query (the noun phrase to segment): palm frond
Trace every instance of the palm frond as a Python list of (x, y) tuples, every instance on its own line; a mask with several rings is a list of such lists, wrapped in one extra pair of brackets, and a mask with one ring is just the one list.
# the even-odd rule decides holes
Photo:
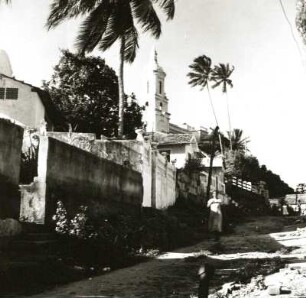
[(135, 59), (137, 50), (139, 46), (138, 43), (138, 33), (136, 28), (134, 27), (136, 26), (132, 26), (126, 31), (125, 38), (125, 39), (124, 60), (130, 63), (132, 63), (134, 60)]
[(118, 26), (116, 18), (117, 18), (116, 14), (114, 11), (110, 13), (105, 31), (99, 43), (99, 49), (103, 51), (104, 51), (110, 48), (120, 36), (119, 32), (120, 30), (116, 27)]
[(216, 66), (213, 68), (211, 78), (215, 83), (212, 87), (215, 88), (221, 85), (222, 83), (222, 92), (225, 93), (227, 92), (227, 86), (230, 86), (232, 89), (233, 85), (232, 80), (229, 79), (235, 68), (233, 67), (235, 66), (230, 67), (228, 63), (226, 64), (220, 63), (220, 64)]
[(208, 56), (203, 55), (194, 59), (193, 63), (188, 67), (192, 70), (186, 75), (190, 78), (189, 84), (193, 86), (200, 86), (203, 88), (205, 87), (210, 79), (211, 69), (211, 60)]
[(142, 28), (144, 32), (150, 32), (154, 37), (158, 38), (161, 34), (161, 23), (154, 8), (153, 4), (151, 0), (131, 0), (131, 5), (133, 14), (135, 18)]
[(96, 0), (53, 0), (53, 1), (50, 7), (50, 13), (48, 17), (46, 27), (47, 25), (48, 30), (57, 26), (64, 20), (74, 18), (80, 15), (82, 15), (91, 11), (96, 6), (97, 2)]
[(167, 17), (167, 20), (170, 20), (174, 18), (175, 10), (175, 0), (154, 0), (164, 11)]
[(110, 13), (110, 9), (111, 9), (109, 5), (105, 4), (104, 0), (96, 9), (91, 12), (81, 25), (81, 27), (76, 39), (76, 45), (75, 43), (77, 49), (84, 53), (85, 51), (90, 52), (94, 50), (94, 49), (100, 41), (107, 27), (108, 20)]

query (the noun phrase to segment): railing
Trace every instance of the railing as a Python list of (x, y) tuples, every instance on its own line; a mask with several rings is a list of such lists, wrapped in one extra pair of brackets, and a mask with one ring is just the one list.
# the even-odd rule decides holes
[(233, 185), (250, 192), (258, 194), (263, 194), (264, 196), (268, 196), (267, 195), (266, 193), (269, 191), (263, 186), (265, 185), (262, 183), (259, 185), (252, 184), (252, 182), (243, 180), (239, 178), (235, 177), (230, 178), (232, 179), (225, 179), (225, 183)]

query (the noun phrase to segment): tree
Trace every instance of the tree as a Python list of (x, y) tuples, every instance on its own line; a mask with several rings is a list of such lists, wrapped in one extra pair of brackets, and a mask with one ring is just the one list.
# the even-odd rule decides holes
[(304, 0), (297, 0), (297, 4), (296, 23), (296, 27), (300, 34), (303, 39), (303, 41), (306, 45), (306, 1)]
[(246, 146), (249, 141), (249, 138), (247, 137), (243, 137), (243, 130), (239, 129), (234, 129), (232, 135), (229, 135), (230, 139), (231, 137), (232, 145), (232, 149), (234, 150), (243, 151), (243, 152), (247, 151), (247, 147)]
[[(213, 132), (212, 136), (212, 140), (210, 160), (209, 174), (208, 178), (207, 191), (207, 199), (209, 199), (211, 182), (212, 171), (213, 161), (215, 154), (215, 139), (219, 134), (219, 128), (217, 119), (209, 88), (209, 81), (211, 80), (212, 68), (211, 66), (212, 62), (210, 58), (204, 55), (203, 55), (194, 59), (193, 63), (189, 67), (191, 70), (187, 75), (190, 79), (188, 83), (193, 87), (199, 86), (202, 90), (206, 87), (208, 94), (210, 103), (212, 110), (216, 123), (216, 127)], [(221, 152), (223, 151), (222, 148), (221, 138), (219, 137), (220, 142)]]
[(229, 108), (229, 101), (228, 97), (227, 88), (228, 86), (232, 88), (233, 86), (232, 81), (230, 77), (234, 70), (234, 66), (230, 67), (229, 64), (225, 64), (221, 63), (219, 65), (215, 66), (212, 72), (212, 80), (216, 83), (211, 87), (214, 88), (221, 86), (222, 88), (222, 92), (226, 94), (227, 104), (227, 108), (229, 127), (229, 134), (230, 146), (230, 150), (233, 150), (232, 146), (231, 133), (232, 129), (231, 128), (231, 120)]
[(215, 120), (217, 127), (218, 123), (213, 103), (210, 92), (209, 84), (208, 84), (211, 79), (212, 72), (212, 68), (211, 66), (212, 62), (210, 58), (204, 55), (203, 55), (194, 59), (193, 63), (189, 66), (191, 70), (187, 75), (190, 79), (189, 84), (193, 87), (199, 86), (202, 91), (206, 86), (208, 94), (210, 103)]
[[(107, 66), (102, 58), (94, 57), (86, 57), (74, 54), (68, 51), (62, 51), (62, 55), (59, 62), (54, 69), (54, 73), (51, 80), (44, 83), (44, 89), (48, 91), (53, 101), (65, 117), (75, 131), (96, 133), (98, 136), (103, 135), (111, 137), (116, 135), (118, 122), (118, 80), (114, 70)], [(135, 128), (142, 126), (141, 117), (142, 108), (137, 104), (135, 96), (133, 94), (129, 101), (125, 100), (125, 107), (126, 119), (124, 129), (124, 133), (129, 137), (133, 137)]]
[(97, 47), (103, 51), (108, 50), (118, 39), (120, 42), (120, 60), (118, 81), (119, 93), (119, 125), (118, 134), (120, 138), (123, 134), (124, 112), (124, 62), (132, 63), (135, 58), (138, 45), (138, 31), (134, 23), (137, 22), (142, 28), (144, 32), (150, 32), (155, 38), (159, 38), (161, 34), (161, 23), (156, 12), (154, 4), (157, 4), (165, 13), (168, 20), (174, 18), (175, 6), (175, 0), (123, 0), (125, 1), (113, 0), (53, 0), (51, 7), (51, 11), (47, 21), (48, 29), (53, 28), (60, 24), (62, 21), (80, 16), (86, 16), (82, 24), (76, 42), (77, 49), (83, 53), (87, 52), (91, 52)]

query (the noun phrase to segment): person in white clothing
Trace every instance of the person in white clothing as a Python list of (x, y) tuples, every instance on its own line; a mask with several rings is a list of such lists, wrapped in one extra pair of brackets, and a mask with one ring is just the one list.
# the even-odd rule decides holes
[(207, 206), (210, 210), (209, 216), (208, 227), (209, 232), (215, 233), (215, 237), (217, 241), (222, 230), (222, 213), (221, 208), (222, 200), (217, 198), (216, 190), (212, 192), (212, 197), (208, 200), (207, 205)]

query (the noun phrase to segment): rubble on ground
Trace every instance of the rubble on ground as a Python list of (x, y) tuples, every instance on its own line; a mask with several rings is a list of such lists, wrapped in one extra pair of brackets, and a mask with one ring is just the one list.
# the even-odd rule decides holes
[(251, 282), (245, 285), (238, 283), (228, 283), (223, 285), (222, 289), (208, 297), (213, 298), (227, 298), (250, 297), (248, 298), (257, 297), (264, 298), (281, 296), (282, 297), (306, 297), (306, 263), (296, 263), (294, 264), (289, 264), (278, 272), (274, 274), (264, 277), (262, 275), (252, 278)]

